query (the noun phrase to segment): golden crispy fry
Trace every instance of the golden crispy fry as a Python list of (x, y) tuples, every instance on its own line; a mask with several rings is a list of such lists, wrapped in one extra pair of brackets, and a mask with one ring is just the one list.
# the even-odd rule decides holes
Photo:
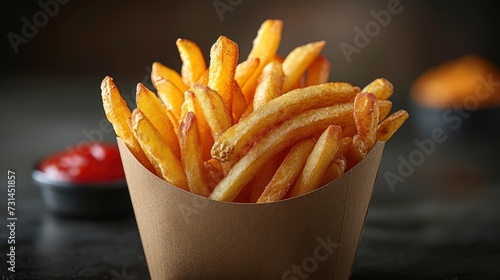
[(328, 82), (330, 73), (331, 65), (327, 58), (324, 56), (318, 56), (311, 64), (308, 69), (306, 78), (305, 82), (305, 86), (309, 86)]
[(225, 177), (221, 163), (221, 162), (214, 158), (211, 158), (203, 163), (206, 169), (208, 180), (208, 185), (210, 192), (214, 189), (217, 184)]
[(178, 142), (179, 140), (181, 151), (181, 161), (184, 167), (184, 171), (186, 176), (189, 189), (192, 193), (207, 197), (210, 193), (207, 182), (206, 171), (201, 152), (199, 148), (201, 144), (198, 130), (196, 117), (194, 113), (188, 112), (185, 118), (181, 123), (179, 127)]
[(311, 139), (307, 139), (299, 142), (294, 145), (283, 161), (260, 197), (256, 202), (259, 203), (271, 202), (281, 200), (286, 194), (291, 186), (302, 171), (307, 159), (315, 144), (315, 141)]
[(151, 163), (158, 174), (171, 184), (185, 190), (189, 190), (183, 166), (178, 158), (174, 154), (172, 150), (163, 139), (158, 131), (140, 109), (135, 109), (132, 113), (132, 130), (140, 145)]
[(301, 76), (300, 77), (295, 84), (295, 85), (292, 86), (290, 90), (292, 90), (305, 87), (305, 76), (303, 75)]
[(233, 84), (232, 91), (231, 95), (233, 96), (232, 112), (232, 116), (233, 124), (237, 123), (244, 113), (247, 107), (245, 99), (243, 95), (240, 87), (237, 82), (233, 79)]
[(228, 112), (225, 107), (221, 96), (216, 92), (210, 88), (202, 85), (195, 84), (191, 89), (199, 103), (201, 109), (206, 119), (214, 140), (217, 140), (231, 125), (231, 119)]
[(199, 84), (203, 85), (208, 86), (209, 74), (209, 69), (206, 69), (206, 70), (198, 80), (196, 83), (197, 84)]
[(220, 138), (216, 139), (211, 151), (212, 156), (222, 161), (233, 159), (242, 151), (244, 147), (253, 141), (263, 131), (265, 131), (285, 120), (304, 111), (320, 107), (330, 106), (337, 103), (345, 102), (351, 99), (359, 92), (359, 88), (346, 83), (326, 83), (292, 91), (278, 97), (261, 106), (258, 110), (254, 111), (245, 118), (241, 119), (239, 123), (228, 129)]
[(274, 57), (279, 46), (281, 39), (281, 34), (283, 23), (281, 20), (269, 19), (263, 22), (259, 29), (256, 37), (253, 41), (253, 46), (251, 51), (248, 56), (248, 58), (259, 58), (265, 64)]
[(251, 186), (251, 192), (249, 198), (249, 203), (256, 203), (259, 198), (268, 184), (271, 180), (276, 171), (280, 165), (280, 162), (274, 158), (265, 164), (254, 178), (247, 184)]
[(299, 81), (304, 74), (307, 69), (313, 61), (319, 54), (325, 45), (325, 41), (319, 41), (300, 46), (291, 51), (284, 60), (282, 65), (283, 71), (285, 75), (285, 80), (283, 86), (283, 92), (285, 93), (291, 90), (295, 84)]
[[(181, 112), (181, 108), (184, 101), (184, 97), (182, 92), (170, 81), (166, 79), (162, 79), (156, 81), (154, 85), (157, 90), (158, 97), (162, 102), (166, 108), (170, 113), (169, 117), (173, 125), (174, 124), (178, 124), (180, 118), (182, 114)], [(175, 125), (176, 128), (179, 125)]]
[(295, 197), (309, 192), (319, 187), (323, 176), (326, 170), (329, 166), (338, 150), (342, 134), (342, 127), (335, 125), (330, 125), (321, 135), (307, 159), (307, 160), (301, 173), (290, 190), (288, 196), (291, 197)]
[(244, 61), (238, 64), (235, 71), (235, 79), (238, 84), (241, 87), (239, 88), (243, 87), (249, 78), (257, 68), (260, 62), (260, 58), (252, 58)]
[(241, 202), (243, 201), (247, 203), (250, 201), (250, 196), (252, 192), (252, 188), (253, 186), (252, 181), (259, 175), (257, 175), (248, 183), (244, 186), (237, 196), (233, 201), (234, 202)]
[(275, 61), (280, 63), (282, 64), (284, 60), (285, 59), (278, 54), (275, 54), (275, 55), (272, 59), (271, 61)]
[(264, 68), (260, 77), (259, 76), (259, 81), (255, 91), (253, 102), (253, 110), (255, 110), (272, 99), (273, 99), (281, 95), (284, 79), (284, 75), (280, 62), (269, 62)]
[(167, 115), (174, 128), (175, 133), (177, 134), (178, 125), (178, 121), (176, 117), (174, 116), (173, 112), (172, 112), (165, 108)]
[(197, 44), (189, 40), (185, 39), (177, 39), (176, 43), (182, 62), (183, 62), (181, 70), (182, 80), (187, 86), (191, 86), (196, 83), (206, 70), (206, 64), (205, 59), (201, 50)]
[(202, 153), (203, 160), (207, 160), (211, 158), (210, 152), (213, 142), (212, 134), (198, 101), (192, 92), (186, 90), (185, 95), (185, 101), (184, 106), (186, 109), (186, 116), (188, 112), (193, 112), (197, 119), (197, 125), (200, 137), (200, 145)]
[(253, 112), (253, 104), (251, 103), (249, 104), (248, 104), (241, 118), (239, 119), (244, 118), (245, 118)]
[(390, 111), (392, 108), (392, 102), (388, 100), (378, 100), (377, 103), (378, 103), (379, 111), (379, 123), (383, 120), (389, 115)]
[(369, 84), (364, 88), (363, 88), (361, 92), (369, 92), (375, 94), (376, 98), (382, 100), (386, 100), (390, 98), (393, 92), (393, 85), (387, 80), (383, 78), (378, 78)]
[(131, 113), (125, 101), (122, 97), (112, 78), (108, 76), (103, 79), (101, 84), (102, 100), (105, 113), (107, 118), (113, 126), (116, 135), (122, 139), (128, 148), (138, 161), (151, 172), (155, 172), (153, 167), (144, 153), (139, 143), (133, 134), (128, 121), (131, 117)]
[[(200, 117), (200, 120), (205, 120), (212, 137), (208, 140), (204, 142), (202, 147), (203, 151), (204, 159), (206, 159), (206, 149), (210, 149), (208, 145), (212, 144), (214, 139), (216, 139), (228, 128), (232, 125), (231, 120), (223, 102), (222, 98), (218, 93), (206, 86), (196, 84), (191, 88), (192, 92), (188, 91), (186, 93), (186, 97), (193, 93), (196, 98), (194, 100), (195, 111), (202, 113), (203, 117)], [(222, 163), (222, 167), (225, 176), (228, 172), (235, 162), (230, 161)], [(206, 135), (206, 125), (200, 121), (200, 128), (204, 129), (199, 131), (203, 132), (203, 139), (209, 138)]]
[(253, 178), (263, 165), (266, 162), (275, 156), (282, 150), (303, 139), (310, 137), (313, 134), (325, 130), (329, 125), (334, 124), (341, 126), (349, 125), (354, 123), (353, 112), (353, 104), (349, 103), (345, 103), (337, 105), (311, 110), (302, 113), (286, 121), (279, 126), (272, 130), (257, 142), (233, 167), (228, 174), (216, 187), (209, 197), (216, 200), (230, 201), (234, 200), (238, 194), (249, 181)]
[(352, 139), (352, 145), (351, 145), (349, 150), (346, 155), (347, 167), (346, 171), (350, 169), (355, 165), (361, 161), (367, 154), (368, 152), (368, 148), (367, 144), (364, 139), (360, 135), (356, 134)]
[(339, 157), (341, 158), (335, 158), (328, 167), (325, 172), (321, 180), (320, 186), (325, 185), (337, 179), (343, 175), (346, 169), (347, 160), (343, 157)]
[(392, 136), (402, 125), (409, 117), (409, 114), (404, 110), (400, 110), (392, 114), (379, 124), (377, 130), (377, 141), (385, 141), (389, 140)]
[(376, 97), (373, 93), (366, 93), (362, 92), (358, 93), (354, 101), (354, 117), (358, 134), (365, 141), (367, 145), (368, 151), (374, 146), (376, 142), (377, 128), (379, 121), (379, 112), (378, 103)]
[[(392, 102), (388, 100), (377, 100), (377, 101), (379, 108), (379, 124), (381, 120), (385, 119), (390, 112), (392, 106)], [(352, 137), (356, 134), (358, 133), (357, 130), (356, 125), (351, 125), (353, 126), (347, 126), (343, 128), (343, 137)]]
[(183, 82), (182, 78), (179, 73), (172, 69), (158, 62), (154, 62), (152, 66), (151, 80), (156, 89), (157, 88), (156, 84), (158, 81), (165, 80), (165, 79), (169, 81), (174, 85), (182, 92), (183, 92), (188, 89), (187, 85)]
[(248, 59), (259, 58), (260, 62), (257, 68), (248, 79), (242, 88), (242, 91), (248, 104), (252, 103), (254, 91), (257, 85), (257, 80), (265, 66), (269, 62), (274, 59), (280, 43), (283, 24), (282, 20), (265, 20), (258, 31), (256, 38), (253, 41), (253, 46), (251, 51), (249, 54)]
[(232, 104), (232, 95), (231, 95), (234, 77), (235, 77), (235, 72), (239, 57), (238, 46), (236, 43), (224, 36), (220, 36), (216, 43), (211, 47), (210, 58), (209, 75), (208, 86), (219, 94), (223, 99), (227, 112), (232, 112), (231, 108)]
[(343, 131), (343, 137), (352, 137), (357, 134), (357, 130), (356, 125), (350, 125), (345, 127), (344, 126), (342, 133)]
[(344, 137), (340, 140), (339, 147), (339, 148), (335, 156), (333, 157), (336, 158), (345, 157), (345, 156), (349, 150), (352, 144), (352, 137)]
[(140, 83), (137, 86), (136, 100), (137, 106), (151, 122), (171, 149), (176, 157), (180, 159), (180, 152), (179, 143), (175, 132), (174, 127), (168, 117), (165, 107), (162, 106), (156, 95)]

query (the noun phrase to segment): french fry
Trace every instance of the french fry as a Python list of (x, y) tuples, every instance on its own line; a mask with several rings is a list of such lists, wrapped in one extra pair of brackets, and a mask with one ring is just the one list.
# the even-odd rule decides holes
[(186, 109), (186, 113), (191, 112), (195, 114), (197, 121), (197, 125), (200, 137), (200, 144), (202, 155), (203, 160), (207, 160), (211, 158), (210, 151), (213, 144), (213, 140), (211, 131), (206, 119), (200, 106), (198, 101), (192, 92), (186, 90), (185, 95), (185, 100), (184, 104)]
[(278, 54), (275, 54), (271, 61), (275, 61), (280, 63), (282, 64), (284, 60), (285, 59)]
[(253, 104), (251, 103), (249, 104), (248, 104), (241, 118), (239, 119), (244, 118), (245, 118), (253, 112)]
[(350, 148), (352, 144), (352, 137), (342, 137), (342, 138), (340, 141), (338, 150), (334, 157), (335, 158), (345, 157)]
[(174, 70), (158, 62), (154, 62), (152, 66), (151, 79), (152, 83), (156, 88), (156, 83), (161, 80), (167, 80), (174, 84), (181, 92), (183, 92), (188, 89), (187, 85), (184, 83), (180, 74)]
[(295, 144), (285, 158), (274, 175), (269, 183), (265, 188), (264, 191), (257, 201), (257, 203), (273, 202), (280, 200), (285, 196), (289, 189), (301, 172), (305, 164), (310, 153), (315, 145), (315, 141), (311, 139), (305, 139)]
[(252, 179), (242, 190), (234, 201), (236, 201), (240, 198), (244, 198), (249, 202), (255, 203), (260, 196), (264, 190), (266, 186), (274, 175), (280, 164), (283, 160), (289, 151), (289, 148), (286, 148), (279, 153), (269, 161), (264, 164), (264, 165)]
[(345, 158), (343, 157), (339, 157), (341, 158), (335, 158), (328, 167), (325, 171), (324, 175), (322, 177), (320, 185), (325, 185), (331, 182), (332, 182), (340, 177), (345, 173), (347, 162)]
[(203, 163), (207, 172), (208, 181), (208, 185), (210, 192), (214, 189), (217, 184), (225, 177), (221, 163), (221, 162), (214, 158), (211, 158)]
[(386, 118), (389, 114), (392, 108), (392, 102), (388, 100), (378, 100), (377, 103), (378, 103), (379, 111), (379, 123)]
[(196, 83), (196, 84), (200, 84), (203, 85), (208, 86), (209, 74), (209, 69), (207, 69), (198, 80)]
[(300, 77), (295, 84), (290, 90), (292, 90), (305, 87), (305, 76), (303, 75), (301, 76)]
[(220, 36), (216, 43), (211, 47), (210, 58), (209, 75), (208, 86), (219, 94), (223, 99), (227, 112), (232, 112), (231, 108), (232, 104), (232, 90), (234, 77), (239, 55), (237, 44), (224, 36)]
[(185, 39), (177, 39), (176, 43), (182, 62), (181, 74), (183, 82), (188, 86), (191, 86), (198, 81), (205, 71), (207, 67), (206, 64), (205, 59), (201, 50), (197, 44), (192, 41)]
[(173, 112), (170, 111), (166, 109), (167, 110), (166, 112), (169, 119), (174, 127), (175, 134), (176, 133), (177, 133), (178, 126), (179, 122), (178, 124), (178, 119), (174, 116)]
[(388, 141), (393, 135), (403, 124), (409, 117), (409, 114), (404, 110), (399, 110), (389, 116), (383, 121), (378, 125), (377, 132), (377, 141)]
[(329, 125), (334, 124), (341, 126), (352, 124), (354, 123), (353, 112), (353, 104), (349, 103), (345, 103), (306, 111), (286, 121), (271, 131), (258, 141), (232, 168), (225, 178), (220, 181), (209, 197), (216, 200), (229, 201), (234, 200), (243, 187), (252, 179), (265, 162), (269, 160), (282, 150), (311, 135), (325, 130)]
[(244, 114), (247, 107), (246, 102), (239, 85), (238, 84), (235, 80), (233, 80), (233, 84), (232, 91), (231, 95), (233, 96), (232, 105), (232, 123), (235, 124), (239, 122), (239, 120), (243, 115)]
[(380, 100), (386, 100), (390, 98), (393, 92), (393, 85), (387, 80), (383, 78), (378, 78), (369, 84), (364, 88), (363, 88), (361, 92), (369, 92), (375, 94), (376, 98)]
[(131, 117), (131, 112), (121, 95), (112, 78), (108, 76), (106, 76), (101, 83), (102, 99), (104, 110), (107, 118), (112, 125), (117, 136), (122, 139), (130, 151), (141, 164), (150, 171), (154, 173), (155, 171), (134, 135), (128, 121)]
[(263, 22), (259, 29), (256, 37), (253, 41), (253, 46), (251, 51), (248, 56), (248, 59), (255, 58), (259, 58), (265, 64), (274, 57), (279, 46), (281, 39), (281, 34), (283, 23), (281, 20), (272, 19), (268, 19)]
[(243, 87), (249, 78), (258, 67), (260, 60), (259, 58), (250, 58), (238, 64), (235, 71), (235, 79), (238, 84), (241, 87), (239, 88)]
[(179, 120), (182, 114), (181, 112), (181, 108), (184, 101), (183, 93), (170, 81), (165, 79), (160, 79), (155, 82), (154, 85), (157, 90), (158, 97), (162, 102), (168, 111), (170, 112), (169, 117), (174, 127), (178, 127)]
[(135, 109), (132, 113), (132, 132), (137, 139), (141, 147), (144, 151), (147, 157), (157, 173), (166, 181), (175, 186), (185, 190), (189, 190), (183, 166), (179, 160), (154, 126), (140, 109)]
[[(388, 113), (389, 114), (392, 107), (392, 102), (388, 100), (377, 100), (378, 105), (379, 109), (379, 122), (387, 117)], [(357, 130), (356, 125), (351, 125), (353, 126), (347, 126), (343, 128), (343, 137), (351, 137), (358, 133)]]
[(251, 190), (249, 198), (249, 203), (256, 203), (259, 198), (277, 170), (281, 163), (275, 158), (273, 158), (265, 164), (254, 178), (247, 184), (251, 186)]
[(202, 85), (195, 84), (191, 89), (199, 103), (201, 109), (206, 119), (214, 140), (217, 140), (231, 125), (231, 119), (227, 110), (224, 104), (221, 96), (216, 92), (210, 88)]
[(179, 126), (178, 140), (180, 144), (181, 152), (181, 161), (184, 167), (184, 171), (186, 176), (189, 189), (192, 193), (206, 197), (210, 194), (209, 188), (208, 187), (206, 171), (201, 152), (199, 148), (201, 144), (198, 130), (196, 117), (194, 113), (188, 112), (186, 116)]
[(351, 125), (344, 127), (342, 133), (344, 134), (341, 136), (346, 137), (352, 137), (357, 134), (357, 130), (356, 125)]
[(253, 102), (253, 94), (257, 85), (257, 80), (265, 66), (269, 62), (274, 59), (280, 43), (283, 24), (282, 20), (265, 20), (262, 24), (258, 31), (257, 35), (253, 41), (253, 46), (248, 56), (248, 59), (259, 58), (260, 62), (257, 68), (248, 79), (246, 83), (242, 87), (242, 91), (248, 105)]
[(275, 98), (281, 95), (284, 79), (284, 75), (280, 62), (269, 62), (264, 68), (260, 77), (259, 76), (259, 81), (255, 91), (253, 102), (253, 110), (255, 110), (262, 105)]
[(288, 196), (291, 198), (307, 193), (319, 187), (323, 176), (326, 170), (329, 166), (338, 150), (342, 134), (342, 129), (340, 126), (330, 125), (321, 135), (307, 159), (307, 160), (302, 171), (292, 187), (290, 188)]
[(376, 97), (373, 93), (364, 93), (362, 92), (357, 94), (354, 103), (354, 117), (358, 134), (362, 139), (366, 142), (368, 151), (374, 146), (376, 142), (377, 128), (379, 121), (379, 112), (378, 103)]
[(278, 124), (284, 120), (307, 110), (316, 108), (329, 106), (338, 103), (346, 102), (351, 99), (359, 92), (359, 88), (353, 86), (347, 83), (326, 83), (296, 90), (289, 92), (271, 100), (246, 117), (241, 119), (239, 123), (231, 127), (215, 141), (211, 152), (212, 156), (222, 161), (226, 161), (230, 159), (234, 159), (243, 149), (247, 145), (262, 132)]
[[(200, 117), (200, 130), (203, 142), (202, 148), (204, 161), (210, 156), (210, 152), (207, 153), (213, 143), (213, 139), (217, 139), (227, 128), (231, 126), (231, 121), (223, 103), (222, 97), (214, 91), (206, 86), (195, 84), (192, 88), (192, 92), (186, 90), (186, 101), (188, 98), (193, 100), (195, 112), (201, 112)], [(233, 165), (235, 161), (222, 162), (222, 166), (225, 176), (229, 171), (229, 170)], [(188, 108), (194, 107), (188, 103), (187, 103)], [(211, 135), (207, 135), (207, 127), (209, 128), (208, 131)]]
[(136, 100), (137, 108), (141, 110), (144, 114), (151, 122), (155, 127), (168, 145), (172, 150), (175, 156), (180, 160), (180, 151), (179, 144), (176, 133), (172, 124), (167, 114), (165, 107), (162, 106), (156, 95), (140, 83), (137, 85)]
[(346, 171), (350, 169), (358, 163), (367, 155), (368, 151), (368, 146), (364, 139), (358, 134), (356, 134), (352, 139), (352, 143), (346, 155), (346, 160), (347, 164)]
[(295, 84), (299, 81), (304, 74), (307, 69), (313, 61), (319, 54), (325, 45), (325, 41), (318, 41), (301, 46), (297, 47), (288, 54), (284, 60), (282, 66), (285, 78), (282, 91), (285, 93), (291, 90)]
[(305, 82), (305, 86), (309, 86), (328, 82), (330, 73), (331, 65), (327, 58), (324, 56), (318, 56), (311, 64), (308, 69), (306, 78)]

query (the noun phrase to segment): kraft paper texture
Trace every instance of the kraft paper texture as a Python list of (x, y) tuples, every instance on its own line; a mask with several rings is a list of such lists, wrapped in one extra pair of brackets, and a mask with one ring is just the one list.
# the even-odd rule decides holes
[(291, 279), (327, 279), (344, 280), (350, 277), (356, 252), (363, 230), (369, 203), (385, 143), (379, 141), (365, 159), (336, 181), (305, 195), (279, 202), (264, 204), (246, 204), (215, 201), (185, 191), (173, 186), (151, 173), (140, 164), (126, 147), (122, 140), (117, 138), (136, 219), (151, 279)]

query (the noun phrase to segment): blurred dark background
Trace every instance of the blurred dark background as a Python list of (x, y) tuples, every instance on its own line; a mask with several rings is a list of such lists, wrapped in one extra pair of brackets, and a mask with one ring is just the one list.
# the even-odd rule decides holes
[[(176, 69), (181, 67), (174, 41), (181, 36), (196, 41), (206, 53), (219, 35), (223, 34), (239, 43), (241, 58), (245, 58), (251, 47), (251, 43), (261, 22), (268, 18), (278, 18), (284, 21), (283, 38), (279, 53), (284, 56), (294, 47), (311, 41), (324, 39), (328, 42), (323, 53), (332, 61), (332, 80), (344, 80), (362, 85), (379, 76), (383, 76), (394, 82), (398, 91), (403, 95), (411, 81), (425, 69), (442, 61), (468, 53), (478, 53), (496, 62), (500, 60), (497, 31), (500, 26), (495, 3), (490, 1), (374, 1), (330, 1), (320, 0), (302, 1), (292, 0), (266, 1), (226, 0), (212, 1), (115, 1), (75, 1), (64, 0), (68, 4), (59, 4), (56, 12), (46, 20), (41, 16), (35, 18), (35, 22), (44, 23), (26, 43), (20, 43), (17, 55), (8, 38), (10, 32), (22, 36), (23, 16), (33, 23), (33, 17), (44, 8), (36, 1), (9, 1), (2, 9), (2, 78), (8, 80), (14, 77), (38, 77), (43, 76), (71, 78), (87, 78), (94, 81), (97, 86), (104, 75), (112, 75), (120, 85), (128, 86), (142, 80), (148, 66), (155, 61), (160, 61)], [(385, 9), (390, 2), (399, 2), (402, 10), (399, 14), (393, 14), (390, 23), (380, 31), (360, 53), (351, 55), (352, 62), (348, 63), (339, 46), (341, 42), (353, 43), (355, 26), (364, 29), (366, 24), (374, 19), (370, 12)], [(219, 15), (214, 7), (214, 3), (226, 3), (230, 9)], [(59, 3), (54, 0), (42, 3)], [(236, 4), (233, 8), (228, 3)]]
[[(18, 253), (26, 269), (40, 265), (39, 272), (45, 266), (75, 268), (93, 275), (88, 266), (82, 269), (82, 263), (88, 264), (94, 258), (108, 267), (96, 269), (112, 280), (110, 270), (128, 266), (139, 275), (147, 275), (137, 232), (133, 221), (108, 228), (110, 233), (98, 230), (108, 226), (86, 222), (83, 230), (80, 223), (62, 222), (44, 212), (38, 191), (31, 181), (30, 173), (37, 160), (46, 155), (83, 141), (96, 140), (115, 141), (114, 133), (99, 128), (102, 121), (106, 122), (100, 98), (100, 83), (106, 75), (112, 76), (126, 99), (132, 106), (136, 83), (142, 82), (152, 89), (149, 83), (150, 66), (155, 60), (180, 71), (181, 63), (174, 41), (181, 36), (198, 43), (208, 59), (209, 49), (220, 35), (225, 35), (239, 44), (241, 61), (247, 57), (260, 24), (267, 18), (283, 19), (284, 26), (279, 54), (284, 56), (295, 47), (310, 42), (324, 39), (327, 43), (323, 53), (332, 63), (331, 80), (351, 82), (362, 87), (377, 77), (385, 77), (395, 85), (394, 109), (406, 108), (413, 114), (409, 91), (414, 80), (428, 68), (468, 53), (479, 54), (499, 65), (500, 59), (498, 31), (500, 26), (497, 3), (493, 1), (445, 1), (391, 0), (361, 1), (295, 0), (117, 1), (38, 0), (2, 2), (1, 20), (0, 115), (0, 170), (14, 169), (18, 173), (19, 237), (21, 245)], [(411, 119), (386, 147), (353, 279), (373, 279), (373, 273), (381, 273), (379, 279), (471, 279), (467, 275), (489, 270), (496, 277), (500, 273), (494, 264), (500, 255), (498, 236), (500, 232), (498, 201), (498, 164), (490, 152), (479, 145), (453, 146), (451, 142), (441, 145), (412, 176), (392, 192), (381, 174), (387, 169), (396, 173), (399, 155), (408, 156), (415, 148), (413, 141), (430, 135), (417, 135)], [(397, 6), (399, 13), (392, 15), (386, 26), (381, 26), (364, 46), (347, 58), (340, 47), (343, 42), (355, 47), (356, 27), (363, 29), (375, 21), (372, 13), (388, 9), (388, 4)], [(51, 259), (38, 263), (32, 260), (44, 259), (49, 255), (38, 244), (60, 244), (61, 234), (65, 242)], [(4, 207), (6, 192), (0, 191), (0, 209)], [(102, 258), (118, 251), (122, 256)], [(213, 4), (228, 10), (218, 13)], [(88, 243), (77, 243), (73, 234)], [(92, 244), (84, 253), (81, 244)], [(468, 266), (471, 258), (476, 260), (474, 268)], [(4, 229), (0, 229), (0, 239), (6, 236)], [(7, 212), (0, 210), (1, 221)], [(488, 174), (497, 174), (495, 182)]]

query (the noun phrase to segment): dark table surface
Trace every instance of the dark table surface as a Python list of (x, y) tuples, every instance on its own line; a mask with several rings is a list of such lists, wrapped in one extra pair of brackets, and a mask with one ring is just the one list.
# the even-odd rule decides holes
[[(364, 233), (356, 258), (352, 279), (500, 279), (500, 177), (498, 161), (499, 156), (498, 137), (450, 137), (442, 143), (434, 143), (435, 149), (420, 159), (417, 154), (420, 148), (415, 142), (425, 142), (432, 134), (416, 133), (415, 117), (387, 144), (372, 198)], [(54, 216), (45, 209), (38, 190), (31, 180), (30, 173), (34, 163), (41, 157), (88, 139), (85, 133), (97, 128), (104, 117), (100, 101), (99, 80), (55, 80), (51, 78), (35, 78), (4, 81), (1, 90), (4, 104), (0, 121), (4, 135), (0, 138), (2, 173), (12, 168), (17, 174), (16, 274), (7, 271), (6, 188), (0, 190), (0, 241), (0, 267), (1, 279), (149, 279), (147, 267), (133, 214), (119, 218), (100, 220), (70, 219)], [(414, 170), (401, 173), (398, 169), (404, 159), (413, 162)], [(404, 181), (391, 184), (387, 179), (388, 172), (401, 176)], [(114, 133), (101, 133), (103, 140), (114, 141)]]

